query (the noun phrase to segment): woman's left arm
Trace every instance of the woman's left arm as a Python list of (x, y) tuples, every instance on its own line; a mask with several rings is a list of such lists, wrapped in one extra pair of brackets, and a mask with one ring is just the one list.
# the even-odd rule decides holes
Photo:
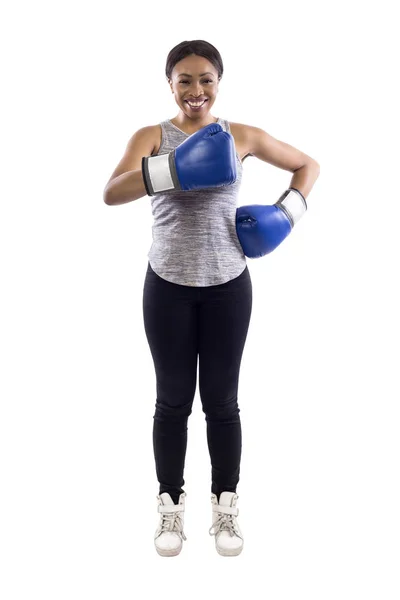
[(245, 126), (246, 145), (248, 149), (248, 153), (263, 161), (285, 170), (293, 172), (293, 176), (289, 187), (299, 190), (306, 199), (320, 173), (320, 167), (317, 161), (294, 147), (273, 137), (260, 128), (249, 126)]

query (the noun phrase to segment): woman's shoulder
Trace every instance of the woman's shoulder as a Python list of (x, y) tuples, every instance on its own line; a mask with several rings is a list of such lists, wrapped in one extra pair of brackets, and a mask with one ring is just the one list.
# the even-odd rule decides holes
[(230, 127), (231, 133), (234, 137), (236, 146), (240, 149), (239, 153), (243, 161), (250, 154), (251, 134), (254, 128), (252, 126), (241, 123), (234, 122), (228, 121)]
[(256, 128), (250, 125), (234, 122), (228, 121), (233, 135), (238, 137), (239, 138), (244, 142), (251, 134)]
[(139, 130), (141, 134), (147, 138), (151, 144), (153, 149), (151, 154), (156, 154), (161, 144), (162, 136), (161, 124), (159, 123), (157, 124), (144, 126)]

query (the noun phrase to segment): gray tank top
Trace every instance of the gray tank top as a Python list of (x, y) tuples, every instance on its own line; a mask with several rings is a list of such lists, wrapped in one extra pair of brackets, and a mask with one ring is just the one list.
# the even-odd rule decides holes
[[(236, 183), (223, 187), (189, 191), (169, 190), (151, 197), (153, 220), (152, 234), (153, 242), (148, 255), (150, 266), (157, 275), (170, 282), (187, 286), (211, 286), (225, 283), (239, 276), (246, 267), (246, 259), (236, 232), (236, 220), (237, 198), (241, 183), (243, 166), (236, 151), (237, 173)], [(169, 153), (190, 136), (178, 128), (168, 119), (160, 123), (162, 130), (162, 140), (158, 155)], [(219, 118), (218, 122), (224, 130), (230, 133), (229, 121)]]

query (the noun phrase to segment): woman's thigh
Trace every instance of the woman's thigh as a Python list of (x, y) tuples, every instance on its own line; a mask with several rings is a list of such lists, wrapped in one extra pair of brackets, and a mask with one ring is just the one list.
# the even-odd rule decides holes
[(236, 396), (239, 376), (240, 365), (250, 322), (252, 307), (252, 284), (247, 266), (245, 271), (237, 278), (225, 284), (202, 289), (203, 301), (200, 306), (199, 319), (199, 385), (201, 398), (203, 403), (211, 402), (218, 397), (222, 402), (229, 398)]
[(198, 345), (197, 333), (196, 290), (168, 282), (157, 275), (149, 265), (146, 275), (143, 293), (143, 314), (145, 331), (153, 359), (156, 373), (158, 400), (169, 404), (178, 406), (184, 404), (193, 399), (196, 390)]

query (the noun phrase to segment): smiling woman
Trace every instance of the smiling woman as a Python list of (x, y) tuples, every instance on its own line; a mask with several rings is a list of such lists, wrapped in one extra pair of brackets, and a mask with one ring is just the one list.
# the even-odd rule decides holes
[[(279, 244), (306, 210), (305, 198), (318, 174), (317, 162), (293, 147), (270, 136), (261, 129), (215, 117), (212, 113), (224, 69), (221, 56), (214, 46), (203, 40), (183, 41), (172, 49), (167, 58), (165, 75), (178, 109), (176, 116), (136, 131), (129, 142), (124, 155), (107, 184), (105, 198), (107, 204), (120, 204), (148, 195), (150, 199), (153, 217), (152, 240), (143, 291), (143, 314), (145, 330), (155, 367), (157, 396), (153, 421), (153, 446), (159, 490), (157, 498), (160, 521), (154, 536), (156, 551), (163, 556), (173, 556), (180, 553), (185, 535), (183, 531), (185, 506), (184, 469), (187, 444), (187, 425), (195, 396), (198, 365), (201, 402), (207, 425), (207, 441), (211, 465), (211, 535), (215, 535), (215, 549), (223, 556), (239, 555), (243, 548), (243, 536), (237, 521), (237, 488), (240, 470), (242, 437), (238, 392), (240, 367), (252, 311), (252, 284), (246, 258), (261, 255)], [(291, 186), (272, 207), (263, 207), (265, 213), (237, 206), (243, 171), (242, 160), (247, 154), (294, 173)], [(260, 243), (254, 244), (254, 231)]]
[(182, 130), (191, 133), (216, 120), (210, 113), (212, 107), (215, 102), (218, 92), (218, 86), (223, 74), (223, 62), (218, 50), (210, 44), (198, 40), (193, 42), (184, 42), (172, 49), (167, 58), (165, 74), (180, 111), (172, 122)]

